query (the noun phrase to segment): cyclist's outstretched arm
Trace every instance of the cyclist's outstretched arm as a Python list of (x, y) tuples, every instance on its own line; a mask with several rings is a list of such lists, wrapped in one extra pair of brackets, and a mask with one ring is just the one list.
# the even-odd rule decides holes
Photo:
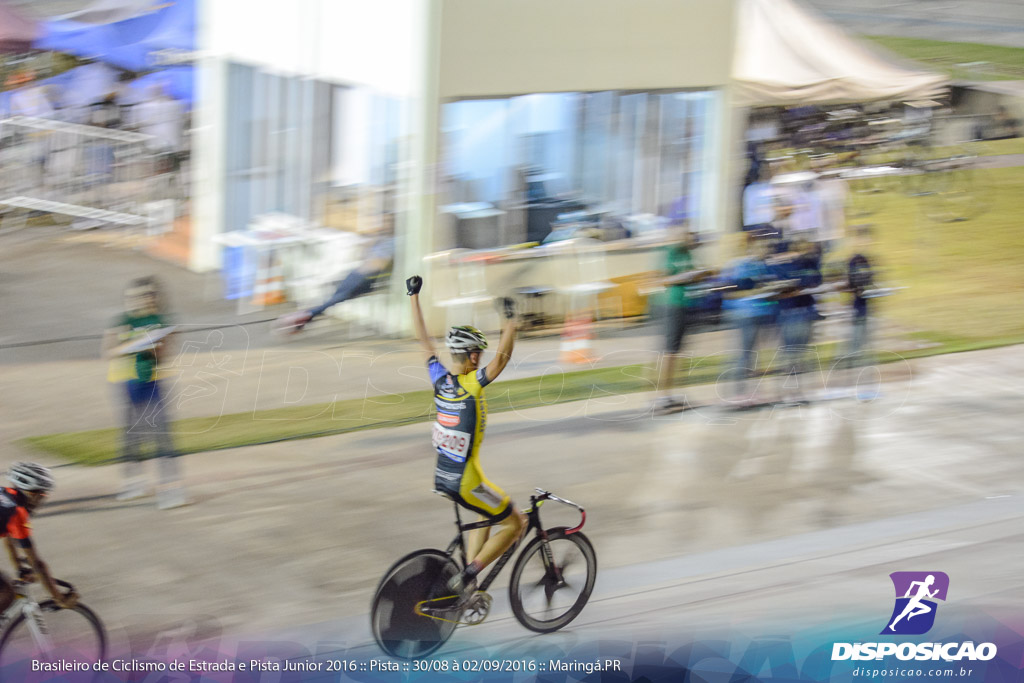
[(414, 328), (418, 339), (424, 351), (427, 360), (436, 356), (436, 352), (428, 334), (422, 312), (419, 300), (419, 292), (422, 286), (422, 279), (418, 276), (414, 276), (406, 279), (407, 293), (411, 299)]
[(66, 595), (62, 593), (55, 583), (46, 565), (36, 553), (30, 539), (23, 539), (22, 549), (30, 566), (53, 599), (60, 607), (65, 608), (73, 607), (77, 602), (77, 596), (74, 594)]
[(514, 346), (517, 329), (517, 322), (513, 299), (505, 298), (500, 301), (505, 321), (501, 331), (499, 342), (495, 358), (486, 366), (486, 376), (488, 381), (494, 381), (505, 368), (510, 360)]

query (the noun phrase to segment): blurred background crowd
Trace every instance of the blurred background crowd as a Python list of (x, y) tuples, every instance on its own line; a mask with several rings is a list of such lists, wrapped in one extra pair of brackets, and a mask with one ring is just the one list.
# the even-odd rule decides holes
[[(575, 25), (580, 30), (539, 34), (526, 9), (497, 2), (387, 0), (377, 4), (309, 2), (287, 15), (282, 3), (190, 0), (50, 0), (0, 5), (3, 92), (0, 96), (0, 233), (41, 226), (82, 231), (80, 238), (172, 263), (180, 269), (164, 279), (172, 301), (181, 286), (197, 312), (228, 303), (237, 320), (281, 319), (274, 329), (400, 337), (410, 330), (399, 274), (424, 274), (427, 322), (434, 334), (455, 321), (496, 328), (493, 300), (511, 294), (519, 300), (525, 333), (558, 339), (563, 362), (592, 362), (595, 335), (654, 335), (658, 353), (701, 355), (695, 332), (714, 332), (715, 351), (731, 354), (729, 376), (739, 382), (729, 401), (746, 408), (764, 402), (742, 386), (752, 375), (805, 372), (809, 350), (826, 351), (830, 364), (860, 358), (874, 344), (898, 351), (972, 337), (983, 324), (1003, 335), (1017, 333), (997, 299), (1012, 289), (1012, 266), (991, 268), (1007, 245), (1006, 221), (1019, 180), (1022, 92), (1015, 33), (1000, 34), (1001, 46), (901, 37), (859, 37), (829, 3), (750, 0), (667, 9), (655, 2), (622, 15), (611, 0), (581, 15), (570, 2), (546, 19), (551, 27)], [(978, 249), (955, 284), (948, 277), (950, 243)], [(686, 403), (670, 390), (681, 366), (660, 364), (661, 404)], [(620, 19), (647, 41), (616, 59)], [(987, 2), (972, 10), (1013, 22), (1003, 3)], [(898, 10), (924, 21), (924, 0)], [(96, 328), (110, 318), (77, 309)], [(949, 8), (946, 23), (975, 24)]]
[[(658, 601), (668, 631), (679, 627), (679, 604), (731, 620), (755, 587), (771, 604), (771, 621), (804, 603), (800, 632), (823, 634), (841, 611), (892, 607), (881, 562), (907, 567), (924, 557), (957, 576), (960, 608), (975, 596), (1001, 611), (1020, 582), (1008, 561), (985, 562), (973, 516), (949, 507), (963, 502), (1007, 516), (987, 547), (1005, 555), (1019, 526), (1021, 345), (1024, 341), (1024, 241), (1020, 236), (1020, 197), (1024, 196), (1024, 21), (1019, 0), (304, 0), (0, 0), (0, 461), (114, 465), (60, 468), (58, 494), (42, 509), (39, 532), (53, 567), (75, 567), (104, 621), (132, 635), (161, 633), (179, 615), (213, 615), (225, 633), (254, 633), (354, 616), (350, 642), (366, 642), (366, 598), (399, 548), (417, 547), (450, 523), (451, 510), (428, 491), (430, 402), (420, 354), (414, 352), (406, 277), (419, 273), (427, 328), (438, 338), (450, 324), (498, 329), (497, 300), (516, 298), (521, 332), (510, 365), (488, 394), (487, 470), (519, 499), (539, 485), (587, 503), (606, 575), (637, 578), (598, 584), (638, 597), (597, 607), (599, 632), (615, 612), (628, 630)], [(831, 549), (801, 573), (761, 543), (808, 531), (790, 553), (800, 560), (826, 536)], [(897, 519), (939, 507), (956, 538)], [(635, 573), (634, 565), (683, 555), (690, 565)], [(759, 585), (744, 566), (770, 561)], [(668, 580), (687, 596), (666, 598)], [(268, 584), (285, 591), (268, 605)]]

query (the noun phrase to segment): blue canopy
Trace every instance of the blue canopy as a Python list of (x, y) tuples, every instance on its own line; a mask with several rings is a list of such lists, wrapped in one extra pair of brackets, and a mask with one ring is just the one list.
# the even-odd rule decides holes
[(151, 51), (167, 49), (194, 51), (196, 47), (196, 13), (195, 0), (176, 0), (171, 6), (162, 10), (163, 20), (143, 41)]
[(93, 59), (134, 71), (146, 71), (158, 66), (153, 54), (159, 50), (172, 49), (191, 51), (195, 49), (195, 0), (176, 0), (159, 10), (114, 23), (97, 25), (65, 20), (48, 21), (42, 24), (42, 36), (33, 43), (37, 49), (65, 52), (87, 59)]

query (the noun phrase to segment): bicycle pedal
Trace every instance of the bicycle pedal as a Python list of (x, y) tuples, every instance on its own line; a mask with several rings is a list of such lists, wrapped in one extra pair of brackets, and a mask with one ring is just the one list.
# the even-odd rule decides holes
[(488, 593), (480, 591), (474, 594), (469, 600), (463, 613), (461, 623), (468, 625), (477, 625), (483, 622), (488, 616), (493, 603), (493, 599)]

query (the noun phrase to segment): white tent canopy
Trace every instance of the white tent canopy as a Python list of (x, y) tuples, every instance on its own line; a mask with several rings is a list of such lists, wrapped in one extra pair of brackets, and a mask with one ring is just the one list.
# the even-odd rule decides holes
[(92, 0), (76, 10), (66, 14), (51, 19), (72, 20), (85, 23), (98, 24), (114, 23), (135, 17), (141, 14), (154, 11), (171, 3), (155, 0)]
[(736, 106), (749, 106), (859, 102), (884, 99), (922, 99), (939, 95), (948, 83), (945, 76), (888, 61), (829, 22), (798, 5), (794, 0), (739, 0), (737, 8), (737, 29), (733, 73)]

